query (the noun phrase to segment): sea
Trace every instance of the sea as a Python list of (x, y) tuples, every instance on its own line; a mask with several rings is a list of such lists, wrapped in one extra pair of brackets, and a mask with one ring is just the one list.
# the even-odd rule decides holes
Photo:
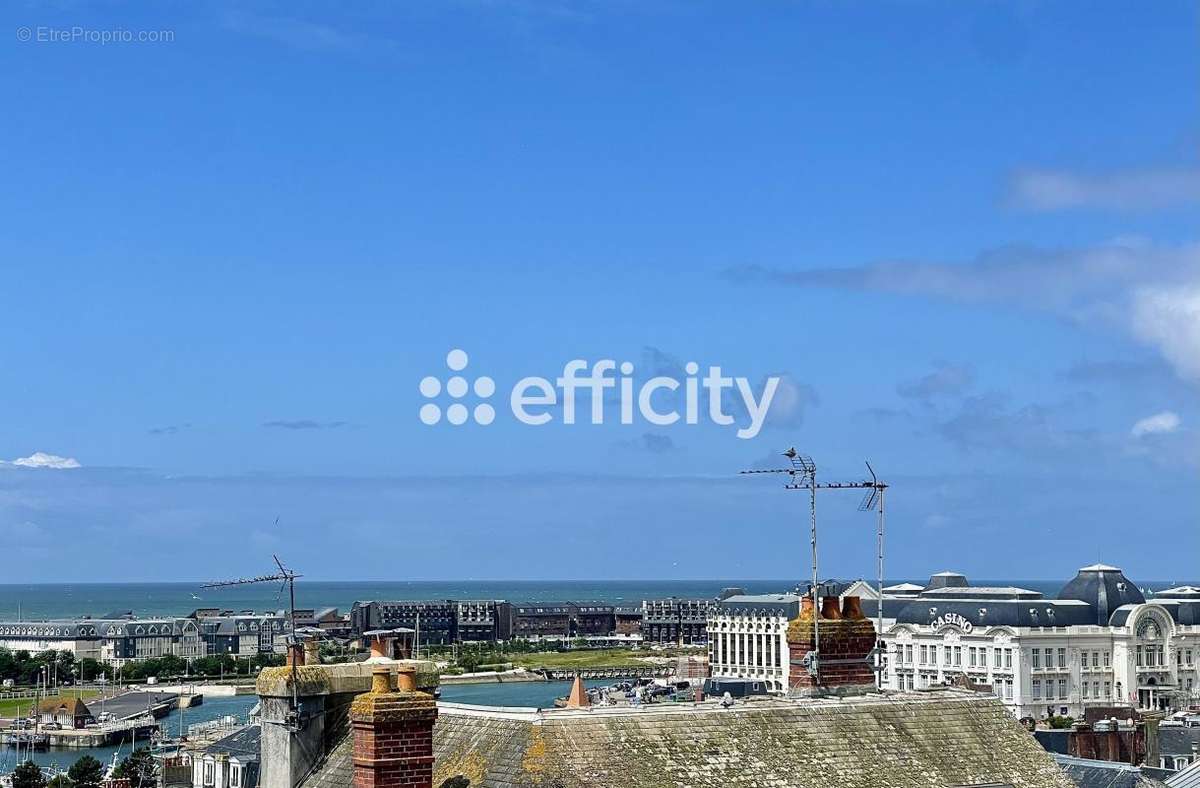
[[(300, 581), (296, 582), (296, 604), (298, 608), (336, 607), (345, 614), (357, 600), (388, 600), (494, 599), (514, 602), (597, 601), (636, 606), (644, 599), (676, 597), (691, 598), (713, 598), (725, 587), (741, 587), (749, 593), (781, 593), (795, 588), (803, 579), (621, 580), (528, 581), (522, 580), (489, 581), (479, 580), (432, 581)], [(90, 616), (95, 618), (130, 612), (139, 617), (187, 615), (199, 607), (214, 607), (232, 610), (277, 611), (287, 607), (287, 592), (274, 583), (207, 589), (196, 583), (170, 583), (80, 583), (0, 584), (0, 621), (41, 620)], [(1048, 597), (1056, 595), (1068, 580), (971, 579), (972, 585), (1016, 586), (1042, 592)], [(1147, 592), (1193, 581), (1159, 580), (1138, 583)], [(926, 578), (887, 579), (888, 584), (903, 582), (926, 583)]]

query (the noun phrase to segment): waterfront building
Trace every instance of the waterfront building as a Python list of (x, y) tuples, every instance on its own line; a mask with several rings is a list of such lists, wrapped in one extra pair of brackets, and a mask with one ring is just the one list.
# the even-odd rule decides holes
[(1200, 589), (1184, 587), (1159, 592), (1149, 600), (1118, 568), (1099, 564), (1085, 567), (1052, 600), (1028, 589), (971, 586), (963, 575), (951, 572), (938, 573), (915, 597), (884, 600), (887, 655), (883, 686), (898, 690), (920, 689), (958, 680), (989, 686), (1015, 716), (1039, 719), (1053, 715), (1081, 717), (1089, 707), (1130, 706), (1140, 710), (1167, 710), (1183, 708), (1198, 701), (1200, 654)]
[(573, 625), (573, 606), (568, 602), (535, 602), (533, 603), (514, 603), (512, 615), (512, 633), (514, 637), (533, 639), (550, 637), (561, 638), (572, 638), (578, 635), (578, 624)]
[(49, 650), (65, 651), (74, 655), (77, 660), (88, 659), (101, 660), (100, 638), (96, 622), (88, 620), (77, 621), (15, 622), (0, 622), (0, 646), (13, 652), (26, 651), (33, 654)]
[(644, 614), (641, 606), (614, 606), (614, 634), (621, 636), (641, 636)]
[(186, 659), (208, 656), (208, 649), (197, 621), (187, 618), (157, 618), (153, 619), (123, 619), (116, 621), (96, 621), (95, 625), (100, 639), (100, 661), (119, 666), (127, 662), (161, 657), (170, 655)]
[(457, 604), (451, 600), (397, 600), (393, 601), (362, 601), (354, 603), (350, 613), (352, 632), (357, 635), (373, 630), (403, 628), (414, 629), (419, 635), (419, 645), (444, 645), (456, 642), (456, 620)]
[(707, 639), (709, 646), (709, 661), (712, 678), (761, 680), (770, 693), (784, 693), (788, 690), (790, 662), (787, 634), (789, 622), (798, 617), (802, 598), (794, 594), (770, 594), (766, 595), (732, 595), (722, 600), (709, 610), (707, 622)]
[(511, 636), (518, 638), (541, 639), (572, 639), (584, 637), (604, 637), (613, 634), (615, 627), (615, 605), (601, 602), (541, 602), (513, 603)]
[(694, 644), (708, 643), (708, 634), (707, 623), (710, 613), (718, 603), (713, 599), (684, 599), (671, 597), (666, 599), (642, 600), (642, 633), (646, 642), (665, 644), (673, 643)]
[(497, 601), (492, 600), (461, 600), (455, 602), (455, 638), (458, 643), (493, 643), (500, 639), (500, 618)]
[(45, 699), (41, 701), (38, 708), (39, 721), (41, 725), (56, 724), (65, 729), (82, 729), (95, 721), (94, 715), (88, 707), (81, 699), (61, 696)]
[(250, 657), (262, 653), (272, 653), (275, 649), (275, 640), (289, 631), (286, 615), (272, 614), (234, 614), (226, 612), (225, 614), (200, 617), (196, 619), (205, 644), (207, 656), (231, 655), (235, 657)]

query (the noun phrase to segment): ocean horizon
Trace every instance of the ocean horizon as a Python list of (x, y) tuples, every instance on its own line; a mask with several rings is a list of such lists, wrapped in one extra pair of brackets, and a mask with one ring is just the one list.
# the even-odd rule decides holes
[[(766, 579), (713, 579), (705, 580), (456, 580), (422, 581), (297, 581), (295, 602), (298, 608), (336, 607), (345, 614), (355, 601), (378, 599), (494, 599), (514, 602), (597, 601), (628, 605), (639, 605), (642, 600), (668, 597), (713, 598), (725, 587), (741, 587), (749, 593), (785, 593), (804, 580)], [(287, 593), (274, 583), (205, 589), (192, 582), (129, 582), (121, 583), (34, 583), (0, 584), (0, 620), (40, 620), (90, 616), (95, 618), (128, 611), (140, 617), (186, 615), (198, 608), (207, 607), (264, 612), (284, 609), (287, 605)], [(973, 585), (1020, 586), (1053, 598), (1068, 580), (969, 579)], [(1155, 591), (1189, 581), (1139, 581), (1142, 590)], [(894, 578), (885, 583), (926, 582), (927, 578)]]

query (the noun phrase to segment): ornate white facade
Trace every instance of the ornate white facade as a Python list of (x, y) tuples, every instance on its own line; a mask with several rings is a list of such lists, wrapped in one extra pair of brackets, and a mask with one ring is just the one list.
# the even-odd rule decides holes
[(973, 588), (962, 579), (944, 586), (935, 582), (913, 600), (892, 600), (893, 618), (884, 626), (887, 656), (883, 685), (895, 689), (917, 689), (966, 677), (975, 683), (989, 685), (1017, 717), (1043, 718), (1050, 715), (1081, 717), (1088, 706), (1132, 705), (1140, 709), (1181, 710), (1200, 701), (1200, 589), (1182, 588), (1161, 592), (1148, 602), (1117, 568), (1096, 565), (1082, 569), (1053, 601), (1028, 590)]
[(784, 693), (788, 688), (789, 652), (786, 633), (789, 622), (799, 614), (800, 598), (794, 595), (736, 595), (723, 600), (711, 609), (707, 622), (710, 669), (712, 677), (747, 679), (762, 681), (769, 692)]

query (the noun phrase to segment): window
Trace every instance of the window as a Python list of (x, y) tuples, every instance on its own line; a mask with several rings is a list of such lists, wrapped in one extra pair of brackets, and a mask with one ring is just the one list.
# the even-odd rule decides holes
[(913, 664), (913, 647), (911, 644), (905, 646), (906, 663)]
[(214, 762), (207, 760), (202, 763), (203, 785), (210, 786), (214, 784)]
[(1097, 681), (1092, 682), (1093, 696), (1099, 699), (1103, 696), (1100, 695), (1100, 683)]
[(1001, 665), (1001, 648), (993, 648), (993, 667), (998, 669)]
[(1012, 649), (1007, 647), (1004, 651), (1004, 667), (1009, 670), (1013, 669), (1012, 668)]
[(957, 667), (962, 665), (962, 648), (959, 646), (955, 646), (953, 650), (954, 664)]
[(1086, 699), (1090, 697), (1089, 690), (1089, 685), (1087, 681), (1083, 682), (1081, 687), (1082, 691), (1082, 697)]
[(1033, 669), (1040, 669), (1041, 665), (1041, 648), (1034, 648), (1031, 652), (1031, 665)]
[(1067, 664), (1066, 649), (1064, 648), (1058, 648), (1058, 668), (1066, 668)]
[(1110, 667), (1110, 652), (1106, 650), (1103, 654), (1103, 666), (1106, 668)]
[(1058, 681), (1058, 697), (1061, 699), (1068, 699), (1067, 686), (1067, 680), (1064, 678), (1060, 678)]
[(1104, 685), (1104, 695), (1103, 697), (1107, 698), (1111, 698), (1111, 682), (1105, 680)]
[(1094, 669), (1099, 667), (1099, 652), (1092, 652), (1091, 659), (1091, 665)]
[(951, 653), (952, 655), (952, 650), (950, 646), (943, 646), (943, 664), (948, 667), (952, 664)]
[(1032, 682), (1032, 696), (1035, 700), (1041, 698), (1041, 689), (1042, 683), (1040, 679), (1034, 679)]
[(969, 667), (973, 668), (977, 666), (977, 651), (976, 647), (968, 647), (968, 653)]

